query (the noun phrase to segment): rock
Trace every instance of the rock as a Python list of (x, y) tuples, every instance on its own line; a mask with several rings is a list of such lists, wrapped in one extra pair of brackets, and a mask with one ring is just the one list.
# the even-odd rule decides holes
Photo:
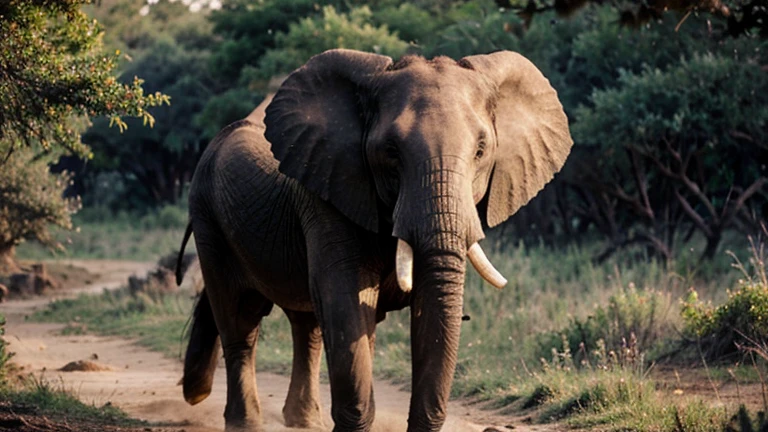
[(87, 360), (77, 360), (69, 363), (59, 369), (59, 371), (68, 372), (77, 371), (90, 372), (109, 371), (113, 369), (111, 367)]
[(60, 288), (60, 283), (49, 275), (44, 264), (40, 263), (32, 265), (32, 272), (13, 273), (9, 279), (8, 290), (10, 296), (29, 297), (35, 295), (42, 295), (46, 293), (50, 290), (54, 290)]
[(132, 295), (136, 295), (139, 293), (168, 293), (175, 292), (179, 289), (176, 285), (174, 272), (165, 268), (158, 268), (155, 270), (148, 272), (146, 278), (140, 278), (136, 276), (130, 276), (128, 282), (129, 290)]

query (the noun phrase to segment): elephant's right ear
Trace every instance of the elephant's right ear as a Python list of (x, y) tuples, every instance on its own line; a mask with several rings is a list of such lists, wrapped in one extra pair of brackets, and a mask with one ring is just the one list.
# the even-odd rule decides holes
[(280, 162), (279, 171), (297, 180), (308, 189), (330, 203), (355, 223), (375, 233), (378, 229), (377, 200), (375, 189), (363, 157), (364, 112), (361, 104), (373, 76), (387, 68), (393, 62), (390, 57), (348, 50), (336, 49), (315, 56), (286, 79), (267, 108), (265, 120), (266, 128), (265, 136), (271, 144), (274, 155)]
[(495, 105), (495, 124), (498, 142), (495, 164), (489, 188), (487, 212), (487, 222), (490, 227), (496, 226), (508, 218), (535, 196), (563, 166), (573, 144), (568, 127), (568, 120), (556, 92), (535, 65), (519, 54), (507, 51), (501, 51), (490, 54), (466, 57), (462, 60), (487, 77), (497, 90)]

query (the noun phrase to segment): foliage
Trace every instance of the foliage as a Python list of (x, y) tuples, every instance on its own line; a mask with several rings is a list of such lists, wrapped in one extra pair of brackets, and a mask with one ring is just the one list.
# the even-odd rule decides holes
[(689, 337), (700, 341), (702, 352), (708, 360), (721, 360), (737, 354), (740, 346), (763, 345), (768, 341), (768, 286), (760, 284), (745, 283), (734, 291), (729, 292), (728, 299), (725, 304), (715, 307), (699, 300), (697, 292), (693, 289), (683, 302), (682, 315), (685, 322), (685, 334)]
[(473, 10), (461, 19), (436, 31), (436, 35), (429, 45), (424, 47), (424, 55), (428, 57), (439, 55), (445, 55), (455, 59), (474, 54), (487, 53), (503, 49), (516, 50), (519, 44), (518, 39), (510, 30), (514, 25), (521, 25), (515, 17), (505, 15), (497, 10), (479, 2), (477, 10)]
[(386, 26), (375, 27), (371, 24), (373, 15), (370, 9), (366, 6), (355, 8), (348, 13), (340, 13), (332, 6), (325, 6), (322, 11), (322, 17), (307, 17), (289, 25), (288, 32), (278, 34), (275, 38), (275, 48), (266, 52), (260, 62), (261, 73), (266, 78), (290, 72), (304, 63), (313, 55), (332, 48), (344, 48), (368, 51), (398, 57), (405, 53), (408, 44), (389, 32)]
[[(148, 90), (162, 92), (170, 96), (174, 102), (171, 106), (151, 110), (157, 121), (155, 128), (130, 127), (124, 134), (112, 134), (107, 121), (98, 121), (83, 135), (83, 140), (95, 149), (95, 158), (86, 168), (80, 185), (85, 191), (86, 205), (107, 205), (115, 210), (148, 207), (178, 202), (181, 198), (186, 184), (190, 181), (196, 162), (213, 133), (229, 123), (245, 116), (260, 100), (259, 95), (248, 91), (236, 92), (239, 100), (221, 110), (222, 100), (209, 107), (208, 102), (229, 91), (208, 69), (212, 46), (212, 27), (204, 13), (193, 13), (181, 2), (160, 1), (152, 5), (143, 16), (137, 2), (113, 0), (110, 4), (93, 8), (92, 13), (111, 25), (110, 29), (114, 34), (110, 39), (110, 45), (124, 49), (133, 60), (123, 67), (120, 80), (126, 81), (139, 72), (146, 80)], [(95, 178), (107, 176), (117, 173), (124, 191), (106, 201), (92, 193)], [(127, 121), (128, 126), (133, 126), (137, 121)], [(232, 101), (230, 96), (224, 102)]]
[(530, 241), (569, 242), (590, 236), (596, 231), (604, 236), (607, 245), (595, 258), (602, 261), (620, 249), (635, 246), (668, 262), (678, 243), (687, 244), (698, 235), (708, 240), (700, 256), (712, 260), (727, 229), (754, 234), (766, 203), (766, 171), (758, 161), (765, 159), (766, 90), (768, 82), (760, 66), (767, 61), (761, 42), (750, 37), (724, 41), (709, 33), (702, 19), (691, 16), (676, 34), (672, 17), (634, 31), (618, 27), (611, 8), (589, 8), (565, 22), (546, 15), (536, 17), (519, 39), (519, 50), (540, 67), (558, 91), (572, 124), (572, 131), (576, 144), (564, 168), (544, 192), (510, 221), (510, 235)]
[[(768, 14), (763, 0), (696, 0), (686, 1), (662, 0), (651, 2), (626, 1), (613, 2), (617, 8), (614, 19), (624, 26), (636, 28), (662, 18), (672, 12), (680, 14), (680, 26), (692, 13), (707, 12), (712, 16), (721, 19), (715, 20), (719, 32), (733, 37), (758, 35), (762, 37), (768, 37)], [(587, 5), (603, 5), (601, 0), (577, 0), (573, 1), (543, 0), (533, 1), (511, 0), (495, 0), (499, 7), (512, 9), (522, 18), (529, 22), (537, 15), (553, 10), (560, 16), (568, 17)]]
[(671, 332), (670, 317), (665, 316), (672, 303), (670, 295), (650, 290), (638, 291), (633, 283), (626, 288), (610, 296), (606, 306), (597, 306), (594, 312), (584, 319), (572, 318), (568, 326), (558, 331), (543, 333), (538, 336), (538, 357), (543, 358), (562, 359), (562, 354), (554, 348), (562, 344), (564, 352), (573, 357), (573, 364), (578, 367), (589, 367), (609, 359), (620, 364), (642, 361), (640, 357), (661, 345)]
[(102, 51), (100, 26), (79, 10), (80, 5), (88, 0), (43, 0), (31, 1), (11, 0), (0, 5), (0, 33), (4, 35), (0, 43), (0, 150), (5, 153), (24, 146), (39, 146), (46, 151), (58, 147), (86, 156), (89, 150), (80, 141), (81, 126), (75, 120), (98, 115), (109, 115), (112, 122), (124, 129), (120, 115), (138, 116), (145, 123), (153, 124), (154, 119), (146, 109), (168, 101), (167, 97), (159, 93), (145, 95), (138, 77), (125, 84), (119, 83), (113, 75), (118, 53), (107, 54)]
[[(577, 108), (573, 133), (580, 146), (588, 146), (597, 157), (590, 163), (581, 160), (579, 181), (614, 200), (614, 212), (627, 219), (613, 223), (623, 232), (609, 233), (617, 242), (646, 241), (667, 259), (679, 235), (686, 236), (685, 230), (697, 229), (708, 241), (703, 253), (706, 258), (713, 258), (725, 230), (735, 226), (753, 230), (757, 222), (746, 209), (768, 182), (768, 174), (753, 161), (768, 156), (768, 97), (755, 88), (768, 88), (768, 78), (758, 66), (723, 55), (695, 54), (690, 60), (682, 59), (679, 63), (664, 70), (645, 67), (640, 74), (621, 72), (615, 88), (596, 91), (591, 98), (592, 106)], [(723, 158), (729, 160), (730, 164), (722, 164)]]
[(231, 83), (239, 83), (242, 70), (257, 68), (262, 56), (270, 49), (274, 48), (276, 35), (288, 30), (290, 24), (304, 17), (310, 16), (317, 12), (315, 0), (273, 0), (258, 2), (247, 0), (232, 0), (223, 2), (221, 10), (212, 12), (211, 19), (214, 34), (222, 39), (210, 59), (212, 73)]
[(745, 279), (740, 280), (736, 289), (728, 292), (728, 297), (725, 303), (715, 307), (700, 300), (696, 290), (691, 289), (682, 302), (681, 312), (684, 322), (684, 335), (696, 342), (701, 353), (707, 360), (721, 360), (732, 356), (738, 352), (768, 346), (768, 277), (766, 273), (766, 249), (764, 243), (753, 240), (751, 244), (752, 255), (749, 261), (751, 272), (737, 259), (737, 267), (744, 273)]
[(11, 254), (15, 246), (25, 240), (35, 240), (50, 248), (62, 248), (61, 243), (56, 240), (49, 230), (49, 224), (66, 229), (72, 229), (71, 214), (78, 210), (80, 206), (79, 198), (62, 198), (62, 192), (70, 183), (72, 175), (66, 172), (59, 174), (51, 175), (45, 158), (34, 158), (29, 149), (20, 149), (13, 153), (2, 166), (0, 177), (0, 227), (0, 256)]

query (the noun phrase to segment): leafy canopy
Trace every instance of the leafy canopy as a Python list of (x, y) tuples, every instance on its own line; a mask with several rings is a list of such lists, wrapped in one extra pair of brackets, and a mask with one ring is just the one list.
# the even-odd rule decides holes
[(135, 78), (128, 84), (119, 83), (113, 75), (119, 52), (105, 54), (102, 50), (102, 32), (97, 22), (88, 18), (79, 8), (89, 0), (9, 0), (0, 4), (0, 77), (0, 151), (8, 153), (18, 148), (38, 146), (46, 152), (58, 147), (80, 155), (89, 155), (89, 150), (79, 141), (84, 117), (106, 115), (122, 129), (126, 126), (119, 116), (124, 115), (140, 117), (145, 124), (153, 125), (154, 120), (146, 109), (169, 101), (168, 97), (159, 93), (144, 95), (141, 79)]

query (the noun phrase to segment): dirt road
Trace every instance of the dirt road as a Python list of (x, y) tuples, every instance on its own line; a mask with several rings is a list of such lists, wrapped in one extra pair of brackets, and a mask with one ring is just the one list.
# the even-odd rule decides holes
[[(134, 417), (151, 421), (177, 425), (188, 432), (219, 431), (223, 429), (223, 414), (226, 396), (225, 371), (221, 366), (217, 371), (211, 396), (197, 406), (191, 407), (184, 402), (178, 382), (182, 375), (182, 363), (177, 359), (172, 359), (138, 346), (131, 341), (115, 337), (83, 336), (60, 336), (59, 331), (64, 325), (27, 322), (23, 317), (47, 305), (49, 297), (0, 304), (0, 312), (7, 317), (6, 338), (10, 343), (10, 350), (16, 353), (13, 361), (23, 367), (25, 372), (40, 375), (73, 391), (82, 400), (99, 406), (109, 402), (121, 408)], [(377, 412), (375, 431), (405, 431), (410, 395), (387, 383), (376, 381), (375, 386)], [(143, 275), (152, 264), (115, 261), (81, 261), (72, 263), (99, 275), (98, 283), (57, 294), (58, 297), (71, 295), (76, 292), (100, 292), (104, 287), (111, 288), (119, 286), (131, 274)], [(282, 407), (288, 386), (288, 378), (270, 373), (257, 373), (257, 380), (266, 431), (284, 431), (297, 430), (282, 427)], [(450, 416), (443, 430), (460, 432), (482, 431), (495, 426), (500, 431), (507, 431), (508, 420), (457, 402), (452, 402), (449, 407)], [(110, 367), (110, 371), (90, 372), (59, 372), (59, 368), (71, 361), (89, 359), (96, 355), (99, 363)], [(331, 429), (329, 386), (323, 385), (321, 390), (326, 424)], [(515, 430), (537, 430), (538, 428), (516, 423)], [(551, 426), (538, 429), (552, 430)]]

